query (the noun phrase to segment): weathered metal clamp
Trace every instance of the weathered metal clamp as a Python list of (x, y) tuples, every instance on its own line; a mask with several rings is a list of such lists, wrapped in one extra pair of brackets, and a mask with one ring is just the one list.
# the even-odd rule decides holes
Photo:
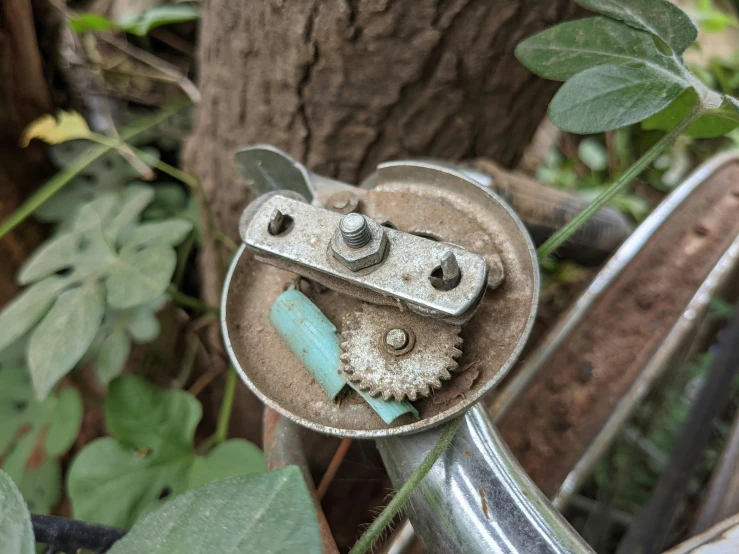
[[(258, 260), (312, 279), (332, 289), (372, 303), (405, 307), (418, 314), (443, 320), (453, 324), (462, 324), (469, 320), (482, 299), (487, 286), (487, 263), (484, 257), (453, 244), (435, 241), (381, 225), (359, 214), (343, 215), (310, 205), (299, 194), (289, 191), (280, 191), (266, 194), (255, 201), (243, 214), (239, 228), (242, 239)], [(348, 229), (354, 223), (356, 228)]]

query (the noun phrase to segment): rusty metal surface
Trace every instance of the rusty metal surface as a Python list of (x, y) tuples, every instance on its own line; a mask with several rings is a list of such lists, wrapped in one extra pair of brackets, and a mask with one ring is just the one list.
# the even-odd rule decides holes
[[(266, 316), (273, 301), (290, 284), (296, 282), (296, 274), (255, 262), (253, 255), (242, 246), (230, 268), (222, 301), (222, 323), (227, 350), (235, 366), (248, 386), (268, 405), (301, 424), (321, 432), (342, 436), (375, 437), (415, 432), (447, 420), (478, 401), (504, 376), (522, 350), (532, 326), (538, 300), (539, 277), (533, 246), (519, 219), (495, 194), (469, 179), (428, 178), (420, 173), (402, 171), (405, 162), (380, 166), (380, 185), (371, 190), (353, 189), (359, 199), (357, 212), (405, 232), (453, 244), (483, 256), (490, 268), (487, 291), (474, 316), (463, 328), (464, 352), (459, 361), (460, 365), (476, 364), (477, 377), (472, 383), (461, 379), (466, 372), (452, 376), (444, 387), (455, 392), (441, 402), (428, 398), (414, 402), (421, 419), (404, 416), (387, 426), (355, 393), (348, 394), (339, 405), (331, 403), (268, 323)], [(343, 279), (323, 280), (328, 289), (297, 279), (301, 289), (339, 329), (344, 316), (361, 310), (363, 302), (381, 303), (382, 296), (367, 289), (359, 299), (347, 296)], [(325, 194), (326, 198), (337, 192), (335, 188)], [(320, 187), (315, 190), (317, 199), (322, 195)]]
[[(385, 229), (373, 221), (370, 243), (362, 249), (354, 249), (342, 244), (342, 237), (336, 237), (342, 215), (276, 194), (259, 203), (257, 210), (246, 208), (251, 218), (242, 218), (240, 231), (245, 243), (259, 260), (313, 279), (328, 286), (338, 280), (343, 282), (342, 290), (349, 295), (361, 296), (370, 290), (383, 300), (381, 304), (405, 306), (412, 311), (458, 324), (467, 321), (479, 303), (487, 285), (487, 266), (485, 258), (453, 244), (442, 243), (389, 228)], [(435, 268), (440, 265), (443, 254), (452, 251), (464, 275), (458, 285), (450, 290), (439, 290), (433, 287), (430, 278)], [(269, 222), (273, 211), (289, 215), (293, 222), (290, 229), (279, 235), (272, 235), (269, 230)], [(342, 261), (335, 260), (337, 254)]]
[(299, 427), (273, 410), (265, 408), (263, 418), (263, 438), (264, 452), (268, 469), (272, 470), (294, 465), (299, 468), (309, 489), (315, 508), (324, 554), (338, 554), (338, 549), (316, 494), (315, 488), (302, 447)]
[(652, 383), (680, 351), (702, 317), (710, 297), (730, 280), (736, 269), (739, 201), (736, 182), (739, 171), (736, 154), (719, 156), (700, 168), (655, 211), (620, 249), (577, 303), (494, 401), (493, 407), (504, 436), (520, 461), (546, 494), (557, 497), (557, 506), (563, 506)]
[[(451, 379), (453, 372), (460, 367), (456, 360), (461, 354), (462, 339), (459, 335), (461, 328), (408, 312), (401, 312), (393, 308), (367, 305), (361, 311), (347, 316), (342, 323), (342, 369), (350, 381), (356, 382), (361, 390), (368, 390), (372, 397), (381, 394), (386, 401), (392, 397), (400, 401), (407, 397), (414, 402), (419, 397), (427, 397), (433, 390), (442, 388), (442, 382)], [(409, 334), (407, 344), (402, 346), (400, 352), (407, 350), (400, 355), (388, 349), (384, 343), (385, 334), (394, 329), (402, 330)]]

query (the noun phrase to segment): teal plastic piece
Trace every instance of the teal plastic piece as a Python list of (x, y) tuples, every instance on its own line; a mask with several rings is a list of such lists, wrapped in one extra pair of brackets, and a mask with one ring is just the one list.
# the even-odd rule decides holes
[(385, 401), (380, 398), (375, 398), (353, 386), (350, 382), (345, 381), (339, 372), (341, 351), (339, 338), (336, 328), (315, 305), (302, 293), (296, 289), (290, 289), (281, 294), (272, 305), (269, 316), (270, 323), (327, 394), (334, 402), (344, 386), (349, 385), (370, 405), (387, 425), (400, 416), (411, 412), (417, 418), (419, 413), (410, 402)]

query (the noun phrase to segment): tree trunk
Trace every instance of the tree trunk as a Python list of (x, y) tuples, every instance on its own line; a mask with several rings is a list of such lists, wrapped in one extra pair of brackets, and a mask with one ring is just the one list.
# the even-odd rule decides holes
[[(59, 22), (54, 23), (48, 15), (47, 6), (41, 1), (34, 3), (29, 0), (0, 0), (0, 220), (6, 219), (49, 173), (50, 168), (45, 161), (45, 147), (37, 142), (26, 148), (20, 148), (18, 142), (23, 131), (28, 124), (44, 114), (52, 112), (54, 107), (47, 82), (47, 71), (49, 64), (45, 62), (40, 49), (38, 36), (52, 43), (57, 34), (55, 29)], [(17, 291), (15, 284), (15, 275), (20, 265), (38, 243), (42, 236), (37, 226), (28, 224), (7, 235), (0, 243), (0, 306), (4, 305)]]
[[(186, 168), (201, 179), (220, 231), (237, 238), (237, 221), (248, 200), (248, 192), (232, 161), (239, 146), (261, 142), (274, 144), (319, 173), (354, 183), (374, 170), (378, 162), (410, 156), (429, 156), (452, 160), (487, 156), (507, 167), (516, 164), (542, 118), (557, 84), (537, 79), (515, 60), (514, 49), (520, 40), (573, 14), (575, 7), (569, 0), (458, 0), (440, 1), (346, 0), (256, 1), (208, 0), (204, 5), (199, 56), (200, 83), (202, 98), (193, 135), (185, 152)], [(204, 296), (209, 303), (217, 303), (222, 282), (208, 248), (200, 255)], [(241, 433), (253, 426), (259, 414), (258, 404), (245, 407), (244, 398), (237, 400), (234, 419)]]

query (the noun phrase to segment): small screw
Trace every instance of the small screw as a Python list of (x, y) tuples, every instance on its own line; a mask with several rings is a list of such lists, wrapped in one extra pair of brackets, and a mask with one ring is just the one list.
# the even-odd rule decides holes
[(461, 279), (461, 272), (457, 262), (456, 257), (453, 252), (447, 251), (442, 257), (440, 267), (441, 265), (442, 279), (446, 290), (450, 290), (456, 287), (459, 283)]
[(349, 204), (349, 199), (346, 195), (342, 197), (334, 198), (333, 203), (333, 208), (340, 210), (346, 208)]
[(343, 239), (348, 246), (353, 249), (358, 249), (367, 245), (372, 240), (372, 233), (365, 217), (360, 214), (355, 213), (351, 213), (342, 217), (339, 226), (340, 231)]
[(274, 236), (280, 234), (283, 222), (283, 214), (279, 209), (274, 209), (271, 214), (268, 226), (268, 230), (270, 234)]
[(385, 339), (385, 343), (388, 348), (394, 351), (398, 351), (401, 350), (407, 346), (409, 341), (409, 336), (407, 332), (399, 328), (388, 330)]

